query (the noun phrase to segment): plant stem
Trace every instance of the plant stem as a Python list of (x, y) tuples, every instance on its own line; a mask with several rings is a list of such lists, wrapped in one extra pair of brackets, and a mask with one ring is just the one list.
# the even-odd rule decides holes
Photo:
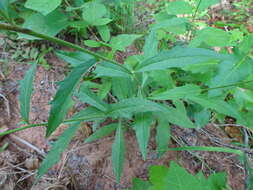
[(252, 83), (253, 81), (253, 80), (248, 80), (250, 81), (244, 81), (236, 83), (235, 83), (228, 85), (219, 86), (211, 88), (202, 89), (202, 92), (213, 90), (218, 89), (224, 88), (237, 86), (249, 83)]
[(31, 30), (19, 27), (20, 26), (16, 26), (0, 23), (0, 30), (16, 31), (14, 32), (16, 32), (25, 34), (40, 38), (54, 43), (78, 50), (79, 51), (89, 54), (95, 57), (95, 58), (110, 62), (111, 63), (116, 64), (122, 67), (123, 67), (122, 65), (117, 62), (106, 57), (91, 51), (86, 49), (82, 47), (58, 38), (35, 32)]

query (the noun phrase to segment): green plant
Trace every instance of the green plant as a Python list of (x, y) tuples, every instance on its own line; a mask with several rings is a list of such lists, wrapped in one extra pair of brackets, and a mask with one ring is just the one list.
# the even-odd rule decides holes
[[(169, 4), (167, 9), (156, 16), (156, 22), (150, 28), (145, 37), (145, 43), (143, 47), (144, 55), (136, 55), (128, 57), (124, 64), (120, 64), (113, 60), (113, 56), (116, 51), (122, 51), (141, 36), (132, 34), (121, 34), (105, 42), (95, 41), (85, 41), (91, 46), (107, 46), (112, 48), (101, 53), (96, 53), (66, 41), (52, 37), (65, 27), (65, 17), (53, 26), (45, 27), (48, 32), (43, 32), (40, 27), (36, 28), (33, 24), (23, 25), (28, 28), (21, 28), (15, 25), (8, 25), (0, 23), (0, 29), (18, 32), (20, 36), (27, 36), (31, 39), (42, 39), (76, 49), (76, 52), (57, 51), (56, 55), (72, 65), (72, 71), (59, 85), (58, 90), (52, 102), (48, 122), (35, 124), (30, 124), (29, 115), (30, 98), (32, 94), (32, 83), (34, 74), (36, 70), (36, 63), (30, 68), (21, 84), (20, 91), (21, 117), (29, 125), (2, 133), (0, 135), (4, 135), (31, 127), (46, 126), (46, 137), (50, 136), (62, 122), (70, 126), (54, 144), (46, 159), (42, 163), (38, 173), (38, 177), (44, 175), (48, 169), (55, 164), (77, 130), (81, 122), (92, 121), (97, 124), (93, 126), (94, 132), (85, 142), (91, 142), (111, 134), (115, 131), (115, 139), (112, 148), (113, 169), (118, 183), (124, 166), (125, 144), (124, 133), (128, 130), (134, 130), (143, 160), (147, 158), (147, 149), (151, 129), (156, 128), (157, 151), (160, 157), (167, 150), (170, 137), (170, 124), (186, 128), (201, 128), (211, 120), (224, 121), (225, 117), (232, 117), (236, 122), (250, 129), (253, 125), (252, 120), (252, 87), (249, 83), (253, 82), (251, 53), (253, 42), (253, 35), (248, 35), (238, 42), (232, 40), (232, 34), (216, 28), (209, 27), (199, 30), (193, 24), (196, 12), (202, 8), (206, 8), (217, 1), (193, 1), (194, 4), (190, 4), (185, 1), (180, 0)], [(29, 18), (32, 23), (37, 23), (41, 18), (46, 19), (43, 23), (52, 22), (54, 17), (61, 17), (62, 13), (57, 8), (61, 1), (56, 0), (51, 2), (51, 9), (45, 9), (38, 3), (28, 0), (25, 5), (26, 8), (31, 8), (41, 13), (33, 13)], [(100, 11), (95, 20), (86, 21), (93, 26), (104, 26), (112, 20), (106, 15), (104, 7), (100, 2), (91, 1), (80, 6), (77, 10), (90, 6), (98, 7)], [(90, 105), (66, 120), (67, 112), (74, 103), (73, 96), (85, 103)], [(202, 150), (232, 152), (243, 156), (242, 151), (213, 147), (196, 147)], [(184, 41), (180, 40), (181, 35), (187, 36), (191, 31), (192, 41)], [(100, 128), (100, 124), (108, 118), (113, 122)], [(173, 47), (166, 45), (165, 40), (173, 38)], [(233, 46), (234, 50), (233, 54), (228, 53), (226, 46)], [(197, 178), (191, 177), (195, 184), (202, 185)], [(214, 45), (220, 47), (222, 51), (218, 52), (213, 50)], [(188, 16), (181, 18), (177, 14), (190, 14), (190, 20)], [(7, 2), (4, 7), (10, 7)], [(3, 12), (7, 10), (0, 7)], [(182, 172), (180, 168), (175, 170)], [(205, 179), (201, 182), (207, 183)]]
[(144, 181), (137, 178), (133, 179), (133, 185), (132, 190), (164, 190), (168, 189), (175, 190), (186, 190), (190, 189), (199, 190), (205, 189), (212, 190), (216, 190), (227, 189), (230, 187), (226, 187), (226, 175), (223, 173), (217, 173), (211, 174), (207, 180), (201, 172), (194, 176), (186, 171), (186, 170), (175, 163), (171, 162), (169, 168), (162, 166), (151, 166), (149, 169), (149, 181)]

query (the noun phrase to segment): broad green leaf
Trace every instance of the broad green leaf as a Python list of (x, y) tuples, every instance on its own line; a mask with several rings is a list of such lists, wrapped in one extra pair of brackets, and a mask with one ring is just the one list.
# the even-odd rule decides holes
[(110, 44), (112, 48), (115, 52), (117, 50), (121, 51), (125, 51), (125, 48), (131, 45), (134, 41), (142, 36), (143, 35), (131, 34), (121, 34), (117, 36), (116, 36), (111, 39)]
[(149, 176), (150, 182), (154, 185), (148, 190), (166, 190), (167, 185), (166, 178), (168, 171), (169, 171), (167, 167), (163, 166), (155, 165), (156, 166), (151, 166), (149, 169)]
[(61, 4), (62, 0), (27, 0), (25, 4), (25, 7), (29, 9), (31, 9), (35, 11), (37, 11), (44, 15), (46, 15), (52, 12), (53, 11)]
[(221, 29), (210, 27), (208, 27), (200, 31), (198, 31), (196, 37), (190, 42), (190, 46), (193, 47), (197, 47), (201, 45), (201, 43), (204, 43), (208, 45), (213, 47), (216, 46), (220, 47), (229, 46), (230, 44), (230, 39), (231, 37), (229, 33)]
[(115, 140), (112, 146), (112, 162), (114, 174), (115, 174), (117, 183), (121, 182), (120, 181), (120, 178), (122, 173), (124, 164), (125, 150), (124, 134), (123, 127), (121, 124), (122, 123), (119, 123), (117, 129), (115, 137)]
[(74, 89), (80, 80), (83, 74), (94, 64), (95, 64), (96, 60), (93, 59), (86, 62), (75, 67), (68, 77), (67, 77), (61, 82), (59, 87), (53, 100), (51, 103), (51, 108), (49, 116), (48, 125), (46, 135), (47, 137), (60, 125), (64, 118), (69, 108), (69, 104), (68, 106), (66, 102), (68, 102), (71, 98)]
[(37, 179), (41, 177), (54, 165), (60, 160), (61, 153), (66, 149), (70, 142), (73, 136), (74, 136), (80, 125), (80, 123), (78, 122), (76, 122), (64, 131), (64, 132), (53, 145), (46, 157), (41, 164), (39, 169)]
[(237, 110), (233, 109), (235, 108), (231, 106), (231, 105), (219, 98), (210, 98), (203, 96), (197, 96), (193, 97), (189, 97), (190, 100), (206, 108), (212, 109), (219, 113), (239, 119), (241, 118), (241, 117)]
[(154, 56), (158, 53), (158, 43), (156, 31), (152, 30), (146, 38), (145, 43), (143, 48), (144, 54), (144, 56), (146, 59)]
[(114, 64), (107, 62), (103, 62), (98, 64), (94, 73), (96, 73), (98, 77), (104, 76), (113, 77), (129, 77), (131, 73), (131, 71), (129, 71), (123, 64), (122, 66)]
[(80, 92), (77, 95), (78, 99), (93, 106), (102, 111), (106, 111), (108, 108), (107, 104), (101, 100), (100, 100), (98, 96), (89, 89), (87, 88), (81, 88)]
[(201, 88), (199, 86), (191, 84), (188, 84), (180, 87), (176, 87), (172, 89), (170, 89), (164, 92), (157, 94), (156, 94), (149, 98), (151, 99), (156, 100), (171, 100), (188, 99), (189, 97), (201, 95), (200, 94), (201, 92)]
[(214, 173), (209, 176), (207, 180), (207, 183), (210, 190), (218, 190), (225, 189), (226, 187), (226, 173), (222, 172), (224, 173)]
[(168, 120), (165, 118), (158, 116), (157, 121), (156, 133), (156, 137), (157, 151), (159, 155), (159, 157), (163, 155), (166, 151), (168, 147), (170, 136), (170, 128)]
[(136, 114), (136, 116), (133, 124), (133, 128), (134, 128), (137, 139), (137, 141), (139, 145), (142, 155), (143, 160), (146, 160), (147, 151), (148, 141), (149, 143), (150, 132), (152, 121), (152, 114), (149, 112), (145, 112), (147, 113), (142, 113)]
[[(105, 19), (109, 19), (107, 18), (102, 18), (106, 15), (107, 11), (106, 7), (101, 3), (94, 1), (90, 1), (92, 2), (88, 2), (83, 5), (83, 11), (82, 15), (83, 19), (91, 25), (95, 26), (98, 25), (105, 25), (101, 22)], [(111, 21), (110, 18), (109, 20)]]
[(168, 168), (164, 166), (154, 165), (156, 166), (151, 166), (149, 169), (149, 178), (152, 185), (148, 190), (203, 190), (220, 190), (226, 187), (226, 177), (224, 173), (217, 173), (210, 175), (208, 179), (206, 179), (202, 173), (200, 173), (195, 176), (194, 176), (188, 172), (182, 167), (175, 163), (176, 162), (171, 161), (170, 163), (170, 167)]
[(168, 13), (177, 15), (180, 14), (191, 14), (192, 12), (192, 8), (190, 4), (182, 0), (178, 0), (168, 3), (168, 5), (167, 9)]
[(24, 78), (20, 83), (20, 93), (19, 97), (20, 105), (20, 110), (22, 118), (26, 123), (29, 123), (29, 119), (30, 105), (31, 98), (33, 90), (33, 82), (36, 70), (37, 65), (38, 64), (34, 63), (27, 72)]
[(104, 26), (97, 26), (97, 29), (103, 41), (108, 42), (109, 41), (111, 36), (110, 35), (110, 30), (108, 26), (106, 25), (102, 25)]
[(229, 55), (227, 55), (219, 54), (211, 50), (204, 49), (200, 48), (194, 48), (176, 47), (171, 50), (162, 52), (151, 58), (144, 60), (141, 64), (137, 66), (137, 72), (151, 71), (156, 70), (161, 70), (169, 68), (182, 68), (189, 65), (194, 64), (204, 63), (210, 61), (218, 61), (226, 59), (228, 59)]
[(85, 143), (89, 143), (95, 141), (111, 134), (115, 131), (118, 125), (119, 124), (113, 123), (102, 127), (97, 130), (90, 136), (85, 140)]
[(146, 181), (144, 181), (138, 178), (134, 178), (132, 184), (133, 182), (133, 186), (131, 190), (148, 190), (149, 186), (150, 188), (150, 183)]
[(153, 25), (152, 28), (153, 31), (157, 31), (158, 29), (162, 29), (168, 32), (170, 32), (174, 34), (182, 34), (186, 32), (187, 28), (187, 24), (189, 24), (189, 21), (185, 18), (169, 18), (171, 19), (164, 20)]
[[(44, 16), (39, 13), (34, 13), (25, 19), (25, 21), (23, 25), (23, 28), (29, 29), (39, 33), (51, 36), (55, 36), (57, 34), (62, 30), (67, 27), (68, 23), (67, 18), (64, 14), (57, 10), (56, 10), (45, 16)], [(39, 39), (41, 38), (39, 38), (24, 34), (19, 34), (19, 38), (25, 38), (30, 40)]]
[(68, 63), (73, 67), (75, 67), (93, 58), (94, 57), (90, 55), (82, 52), (77, 51), (71, 52), (64, 51), (60, 50), (56, 50), (58, 51), (55, 51), (56, 55), (61, 59)]
[(84, 46), (85, 45), (89, 47), (93, 47), (94, 48), (102, 46), (101, 45), (101, 43), (97, 41), (93, 40), (85, 40), (84, 42)]
[(167, 184), (167, 188), (168, 186), (170, 190), (193, 190), (191, 189), (198, 190), (202, 190), (203, 188), (203, 187), (198, 179), (189, 173), (183, 168), (178, 165), (174, 162), (170, 162), (170, 165), (169, 170), (166, 177)]
[(196, 6), (199, 4), (198, 10), (201, 11), (202, 11), (213, 5), (220, 3), (220, 1), (218, 0), (196, 0)]

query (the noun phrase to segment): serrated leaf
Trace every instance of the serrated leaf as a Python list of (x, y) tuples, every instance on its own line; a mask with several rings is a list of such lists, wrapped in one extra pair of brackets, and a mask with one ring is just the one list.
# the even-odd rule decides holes
[(62, 0), (40, 0), (42, 1), (34, 0), (27, 0), (25, 4), (25, 7), (29, 9), (31, 9), (35, 11), (37, 11), (44, 15), (46, 15), (52, 12), (53, 11), (61, 4)]
[(151, 58), (145, 60), (139, 65), (136, 67), (137, 72), (151, 71), (156, 70), (161, 70), (169, 68), (182, 68), (189, 65), (194, 64), (204, 63), (208, 61), (218, 61), (228, 59), (229, 55), (225, 55), (219, 54), (211, 50), (204, 49), (200, 48), (192, 48), (176, 47), (171, 50), (162, 52)]
[(87, 88), (81, 88), (80, 92), (77, 95), (78, 99), (93, 106), (102, 111), (106, 111), (108, 108), (107, 104), (101, 100), (100, 100), (98, 96), (92, 92)]
[(80, 123), (78, 122), (68, 127), (55, 143), (53, 145), (51, 149), (44, 160), (43, 160), (38, 171), (37, 179), (38, 179), (44, 175), (48, 170), (60, 160), (60, 156), (62, 152), (66, 149), (70, 142), (72, 138), (75, 134), (77, 130), (79, 127)]
[(60, 125), (64, 118), (70, 106), (66, 105), (66, 101), (68, 102), (71, 98), (74, 89), (80, 80), (82, 76), (92, 65), (96, 63), (96, 60), (92, 59), (74, 68), (72, 72), (70, 73), (68, 77), (61, 82), (59, 87), (53, 100), (51, 103), (51, 109), (49, 115), (48, 125), (46, 135), (47, 137)]
[(142, 113), (136, 114), (136, 116), (133, 124), (133, 128), (134, 128), (137, 139), (137, 141), (139, 145), (142, 155), (143, 160), (146, 160), (147, 150), (148, 143), (149, 141), (151, 125), (153, 120), (152, 119), (152, 114), (149, 112), (145, 112), (147, 113)]
[(112, 48), (115, 52), (117, 50), (121, 51), (125, 51), (125, 48), (131, 45), (134, 41), (142, 36), (143, 35), (131, 34), (121, 34), (117, 36), (116, 36), (111, 39), (110, 44)]
[(95, 141), (111, 134), (115, 131), (118, 125), (119, 124), (114, 123), (104, 126), (97, 130), (90, 136), (85, 140), (85, 143), (89, 143)]
[[(64, 14), (57, 10), (56, 10), (45, 16), (41, 15), (43, 14), (38, 13), (34, 13), (25, 19), (25, 21), (23, 25), (23, 28), (29, 29), (39, 33), (51, 36), (55, 36), (57, 34), (62, 30), (67, 27), (68, 23), (67, 18)], [(41, 39), (30, 35), (22, 34), (20, 32), (19, 37), (19, 38), (23, 38), (31, 40), (37, 39)]]
[(77, 51), (71, 52), (59, 50), (55, 51), (56, 55), (61, 59), (68, 63), (73, 67), (75, 67), (93, 58), (94, 57), (90, 55), (82, 52)]
[(25, 75), (24, 79), (20, 82), (20, 90), (19, 88), (20, 93), (19, 97), (20, 105), (20, 110), (22, 118), (25, 122), (29, 123), (29, 119), (30, 105), (31, 98), (33, 90), (33, 82), (36, 70), (37, 65), (35, 62), (30, 68)]
[(178, 0), (176, 1), (175, 1), (168, 3), (168, 5), (167, 9), (168, 13), (177, 15), (178, 14), (191, 14), (192, 12), (192, 6), (188, 3), (182, 0)]
[(189, 97), (196, 96), (200, 95), (201, 91), (201, 88), (199, 86), (192, 84), (188, 84), (180, 87), (176, 87), (172, 89), (170, 89), (164, 92), (157, 94), (156, 94), (149, 98), (151, 99), (156, 100), (175, 100), (184, 99), (188, 99)]
[(168, 147), (170, 136), (170, 126), (168, 120), (165, 118), (158, 116), (157, 121), (156, 133), (156, 137), (157, 151), (160, 158), (166, 151)]
[(120, 181), (120, 178), (122, 173), (124, 164), (125, 150), (124, 134), (123, 127), (121, 124), (122, 123), (119, 123), (116, 133), (114, 142), (112, 146), (112, 162), (114, 174), (115, 174), (117, 183), (121, 182)]
[(122, 67), (118, 65), (107, 62), (103, 62), (98, 64), (95, 71), (93, 72), (96, 73), (98, 77), (104, 76), (115, 77), (129, 77), (131, 73), (126, 67), (125, 69), (125, 66)]

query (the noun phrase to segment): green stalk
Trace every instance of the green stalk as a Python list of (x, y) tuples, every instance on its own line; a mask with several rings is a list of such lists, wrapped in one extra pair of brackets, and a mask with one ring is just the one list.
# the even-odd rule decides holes
[[(91, 51), (86, 49), (82, 47), (58, 38), (50, 36), (43, 34), (27, 29), (16, 26), (0, 23), (0, 30), (16, 31), (14, 32), (16, 32), (25, 34), (40, 38), (54, 43), (64, 46), (75, 49), (82, 52), (89, 54), (95, 57), (95, 58), (110, 62), (111, 63), (116, 64), (122, 67), (123, 67), (122, 65), (117, 62), (106, 57)], [(124, 68), (125, 70), (125, 67)]]

